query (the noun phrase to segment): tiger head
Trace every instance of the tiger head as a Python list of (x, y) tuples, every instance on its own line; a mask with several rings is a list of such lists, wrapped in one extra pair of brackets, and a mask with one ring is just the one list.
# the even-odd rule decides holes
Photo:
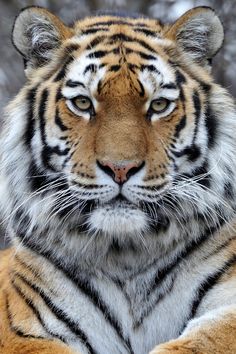
[[(115, 239), (119, 242), (126, 242), (129, 238), (141, 243), (139, 236), (163, 234), (162, 242), (172, 242), (190, 232), (195, 238), (205, 226), (215, 227), (231, 214), (234, 190), (235, 146), (232, 132), (236, 124), (234, 107), (231, 99), (224, 89), (214, 83), (211, 73), (211, 60), (220, 48), (223, 40), (222, 23), (211, 8), (201, 7), (190, 10), (171, 25), (164, 25), (157, 20), (143, 17), (121, 16), (117, 14), (104, 14), (77, 21), (73, 27), (68, 27), (46, 9), (35, 7), (30, 7), (23, 10), (16, 19), (12, 36), (14, 45), (24, 58), (27, 81), (24, 87), (7, 108), (7, 116), (1, 140), (3, 174), (3, 206), (10, 214), (11, 225), (18, 236), (25, 240), (40, 231), (51, 235), (50, 230), (61, 230), (68, 235), (70, 231), (77, 235), (103, 235), (102, 239)], [(223, 208), (225, 202), (229, 207)]]

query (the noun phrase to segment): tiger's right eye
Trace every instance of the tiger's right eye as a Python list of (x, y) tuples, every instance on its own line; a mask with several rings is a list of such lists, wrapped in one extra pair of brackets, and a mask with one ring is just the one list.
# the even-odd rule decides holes
[(73, 102), (74, 107), (81, 111), (90, 111), (93, 106), (91, 101), (88, 97), (84, 96), (80, 95), (82, 96), (78, 96), (72, 99), (72, 104)]

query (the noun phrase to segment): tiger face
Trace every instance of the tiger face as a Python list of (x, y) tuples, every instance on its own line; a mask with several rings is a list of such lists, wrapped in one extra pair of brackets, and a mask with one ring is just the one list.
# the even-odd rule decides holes
[[(112, 15), (89, 17), (77, 22), (72, 28), (65, 26), (58, 18), (42, 8), (31, 7), (22, 11), (16, 20), (13, 31), (13, 42), (25, 59), (27, 83), (8, 108), (11, 123), (6, 125), (6, 144), (12, 152), (5, 157), (7, 174), (11, 180), (13, 204), (17, 206), (18, 214), (14, 222), (32, 232), (39, 221), (47, 226), (54, 219), (54, 226), (61, 222), (63, 226), (83, 232), (124, 237), (153, 232), (166, 228), (171, 220), (180, 225), (196, 213), (201, 220), (209, 216), (208, 202), (215, 207), (219, 207), (219, 201), (209, 191), (214, 188), (208, 177), (215, 161), (224, 144), (224, 138), (220, 139), (220, 115), (228, 98), (222, 92), (220, 104), (213, 103), (219, 89), (212, 81), (210, 61), (222, 44), (223, 38), (222, 25), (212, 9), (203, 7), (190, 10), (172, 25), (163, 25), (155, 19), (123, 17)], [(230, 148), (222, 161), (222, 169), (230, 168)], [(220, 166), (217, 172), (211, 173), (211, 178), (219, 190)], [(27, 203), (22, 202), (22, 191), (31, 195)], [(16, 171), (12, 171), (9, 161), (15, 165)], [(224, 181), (220, 195), (224, 198)]]

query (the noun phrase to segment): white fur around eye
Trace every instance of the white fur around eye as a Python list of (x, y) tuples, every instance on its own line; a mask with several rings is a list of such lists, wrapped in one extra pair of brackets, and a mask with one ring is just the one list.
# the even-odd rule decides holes
[(71, 101), (71, 100), (66, 99), (66, 104), (70, 111), (74, 113), (75, 115), (85, 119), (85, 120), (89, 121), (91, 117), (91, 114), (88, 112), (87, 112), (77, 109), (76, 108)]
[(149, 119), (153, 122), (154, 122), (162, 118), (168, 117), (168, 115), (170, 115), (172, 113), (176, 106), (176, 103), (174, 102), (170, 102), (169, 106), (167, 108), (164, 112), (158, 113), (152, 112), (154, 113), (150, 113), (150, 115)]

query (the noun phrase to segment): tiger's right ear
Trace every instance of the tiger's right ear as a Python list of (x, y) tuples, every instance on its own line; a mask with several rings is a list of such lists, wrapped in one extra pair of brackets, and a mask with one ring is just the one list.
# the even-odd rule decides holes
[(48, 62), (52, 57), (55, 50), (60, 47), (63, 40), (72, 36), (72, 30), (68, 27), (57, 17), (44, 8), (31, 6), (23, 9), (17, 17), (14, 24), (12, 32), (12, 42), (16, 48), (23, 57), (26, 64), (31, 66), (29, 67), (36, 67), (41, 66)]

